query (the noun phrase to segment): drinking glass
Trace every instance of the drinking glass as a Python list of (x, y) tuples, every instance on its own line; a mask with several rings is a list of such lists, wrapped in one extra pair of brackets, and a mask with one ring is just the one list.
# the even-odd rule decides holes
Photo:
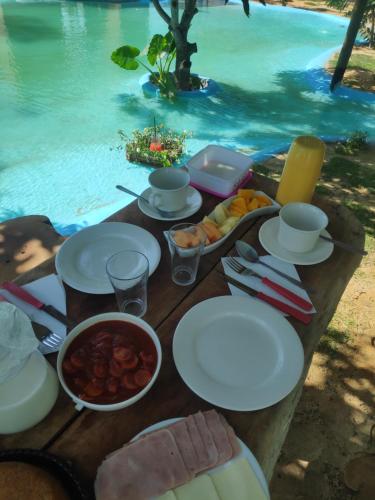
[(192, 284), (196, 278), (199, 263), (206, 238), (204, 231), (198, 226), (193, 224), (183, 223), (173, 226), (168, 233), (169, 247), (171, 255), (171, 263), (172, 279), (175, 284), (184, 286)]
[(118, 306), (120, 312), (131, 314), (138, 317), (142, 317), (146, 312), (147, 308), (147, 283), (149, 272), (149, 263), (147, 257), (140, 252), (131, 250), (124, 250), (115, 254), (108, 259), (106, 266), (106, 270), (114, 290)]

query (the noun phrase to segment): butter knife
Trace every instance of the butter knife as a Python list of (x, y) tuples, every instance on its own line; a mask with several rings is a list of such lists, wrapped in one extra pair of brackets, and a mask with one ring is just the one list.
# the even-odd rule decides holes
[(7, 281), (1, 284), (2, 288), (6, 290), (15, 296), (27, 303), (40, 310), (42, 310), (59, 321), (69, 327), (69, 322), (66, 316), (55, 308), (54, 306), (45, 304), (36, 298), (24, 289), (18, 285), (13, 282)]

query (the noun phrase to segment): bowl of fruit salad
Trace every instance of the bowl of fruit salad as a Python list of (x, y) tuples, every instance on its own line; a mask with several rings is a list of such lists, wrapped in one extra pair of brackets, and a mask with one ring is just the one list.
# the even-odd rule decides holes
[(162, 356), (160, 342), (154, 330), (144, 320), (128, 314), (116, 312), (97, 315), (82, 322), (71, 331), (63, 343), (59, 352), (57, 362), (57, 371), (59, 379), (63, 388), (76, 404), (77, 409), (88, 408), (101, 411), (111, 411), (123, 408), (131, 405), (140, 399), (150, 390), (158, 375), (160, 368)]

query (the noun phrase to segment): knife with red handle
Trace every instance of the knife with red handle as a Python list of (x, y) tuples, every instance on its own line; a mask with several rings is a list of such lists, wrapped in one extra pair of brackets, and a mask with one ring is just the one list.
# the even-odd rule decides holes
[(307, 311), (311, 311), (313, 307), (311, 303), (284, 287), (266, 277), (262, 277), (258, 275), (264, 285), (272, 289), (281, 295), (297, 305), (303, 309)]
[(307, 325), (311, 322), (313, 318), (312, 314), (309, 314), (302, 312), (295, 308), (285, 303), (267, 295), (262, 292), (259, 292), (248, 286), (241, 283), (229, 276), (223, 274), (219, 272), (219, 274), (222, 274), (228, 282), (249, 294), (256, 297), (269, 304), (281, 311), (292, 316), (296, 319)]
[(45, 304), (36, 298), (24, 289), (13, 282), (6, 282), (2, 283), (2, 288), (6, 290), (15, 296), (27, 303), (40, 310), (44, 311), (62, 323), (68, 326), (69, 324), (68, 320), (66, 316), (51, 305)]

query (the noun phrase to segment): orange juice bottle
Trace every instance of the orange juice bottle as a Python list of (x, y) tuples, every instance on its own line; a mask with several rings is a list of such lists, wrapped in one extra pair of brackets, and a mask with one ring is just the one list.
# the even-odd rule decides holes
[(289, 150), (288, 155), (283, 170), (280, 182), (276, 196), (276, 200), (282, 205), (292, 202), (301, 202), (310, 203), (315, 190), (316, 184), (319, 177), (324, 159), (325, 151), (325, 144), (318, 137), (310, 136), (299, 136), (293, 142)]

